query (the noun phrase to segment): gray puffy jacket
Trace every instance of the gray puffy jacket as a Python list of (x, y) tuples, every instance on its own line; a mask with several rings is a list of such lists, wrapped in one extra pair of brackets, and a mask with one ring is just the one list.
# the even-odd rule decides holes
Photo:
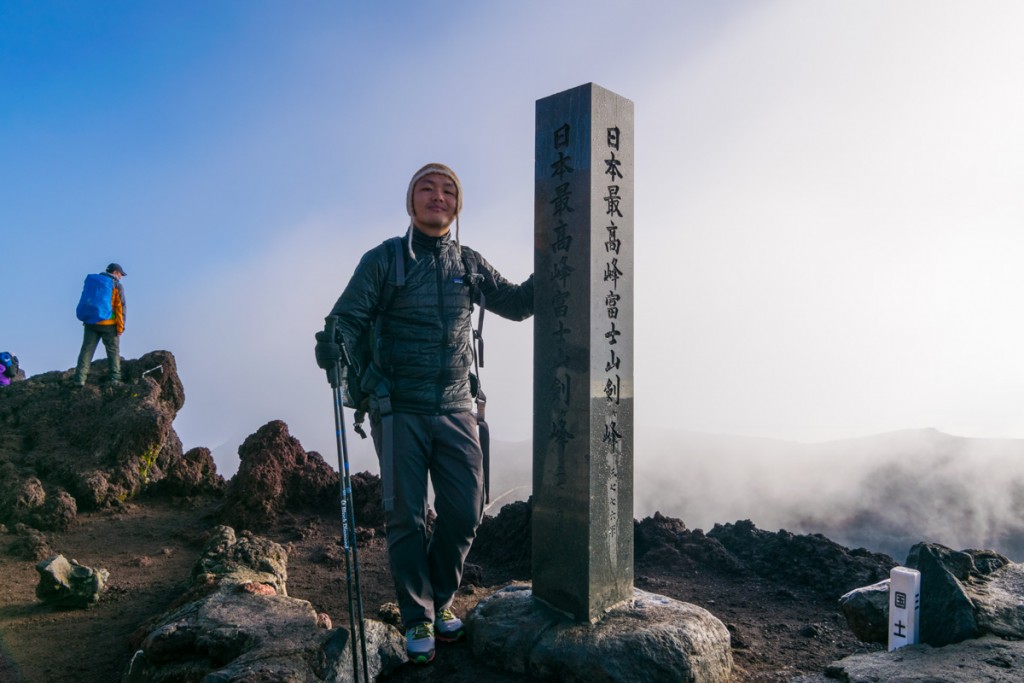
[[(408, 255), (408, 241), (403, 239), (402, 253), (405, 259), (405, 285), (396, 290), (390, 305), (383, 314), (379, 338), (375, 340), (374, 360), (391, 385), (390, 395), (394, 411), (421, 414), (445, 414), (472, 410), (469, 376), (473, 366), (471, 289), (464, 264), (456, 244), (448, 235), (435, 239), (413, 229), (412, 248), (415, 258)], [(357, 340), (372, 327), (392, 264), (392, 253), (385, 242), (365, 254), (331, 312), (338, 317), (338, 328), (348, 349), (355, 349)], [(468, 259), (475, 259), (479, 291), (484, 295), (486, 309), (511, 320), (522, 320), (532, 315), (534, 304), (533, 275), (520, 286), (507, 281), (476, 252), (462, 245)]]

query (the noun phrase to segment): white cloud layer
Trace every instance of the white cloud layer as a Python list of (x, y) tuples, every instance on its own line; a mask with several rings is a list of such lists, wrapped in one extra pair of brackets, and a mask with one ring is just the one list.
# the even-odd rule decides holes
[[(425, 161), (445, 161), (460, 173), (467, 193), (461, 237), (515, 281), (532, 270), (534, 101), (591, 80), (636, 102), (636, 429), (665, 425), (696, 431), (822, 441), (923, 426), (969, 436), (1024, 437), (1024, 319), (1017, 312), (1024, 262), (1024, 96), (1016, 83), (1024, 56), (1024, 6), (1014, 2), (823, 3), (797, 0), (771, 3), (440, 3), (440, 18), (420, 7), (401, 14), (314, 4), (311, 19), (247, 5), (244, 22), (226, 2), (208, 35), (188, 22), (148, 23), (145, 42), (101, 41), (73, 22), (46, 26), (73, 33), (61, 52), (11, 19), (7, 65), (39, 64), (0, 97), (12, 119), (0, 137), (6, 162), (0, 170), (0, 218), (10, 259), (0, 275), (6, 298), (2, 345), (16, 352), (30, 373), (72, 366), (80, 334), (71, 313), (82, 275), (117, 259), (128, 269), (129, 324), (123, 347), (126, 357), (165, 347), (176, 354), (188, 397), (177, 426), (187, 446), (216, 446), (221, 457), (269, 419), (284, 419), (304, 445), (333, 458), (334, 434), (329, 391), (312, 358), (312, 338), (362, 252), (405, 227), (403, 200), (408, 175)], [(487, 321), (489, 418), (496, 438), (515, 442), (531, 434), (531, 325)], [(376, 468), (365, 444), (354, 439), (355, 468)], [(129, 95), (111, 84), (123, 76), (135, 85)]]

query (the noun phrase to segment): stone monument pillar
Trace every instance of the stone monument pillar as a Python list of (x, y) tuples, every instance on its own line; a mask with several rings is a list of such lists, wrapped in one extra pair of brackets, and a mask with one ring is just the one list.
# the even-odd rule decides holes
[(633, 102), (591, 83), (538, 100), (536, 107), (535, 194), (535, 270), (532, 572), (534, 596), (578, 621), (594, 621), (614, 605), (633, 597), (633, 216), (634, 209)]

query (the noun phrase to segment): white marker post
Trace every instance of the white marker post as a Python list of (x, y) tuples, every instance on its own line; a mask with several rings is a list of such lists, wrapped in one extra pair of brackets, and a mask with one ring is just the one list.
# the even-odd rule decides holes
[(919, 571), (903, 567), (894, 567), (890, 573), (889, 600), (889, 625), (888, 650), (892, 651), (901, 647), (918, 643), (920, 627), (920, 594), (921, 576)]

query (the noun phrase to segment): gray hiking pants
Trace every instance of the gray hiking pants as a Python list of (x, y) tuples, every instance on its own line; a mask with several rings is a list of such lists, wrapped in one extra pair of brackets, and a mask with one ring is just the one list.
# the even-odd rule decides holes
[(121, 377), (119, 346), (119, 338), (114, 325), (95, 326), (87, 324), (83, 326), (84, 332), (82, 345), (76, 366), (75, 381), (80, 384), (84, 384), (89, 373), (93, 356), (101, 339), (106, 351), (110, 381), (120, 381)]
[[(450, 607), (461, 580), (464, 563), (482, 517), (484, 504), (482, 455), (475, 417), (469, 411), (448, 415), (393, 414), (393, 452), (390, 464), (382, 452), (382, 427), (379, 418), (371, 421), (372, 436), (381, 465), (382, 484), (390, 476), (394, 498), (393, 509), (385, 512), (389, 558), (403, 624), (406, 629), (423, 622), (433, 622), (437, 612)], [(428, 474), (434, 490), (435, 525), (429, 541), (427, 537), (427, 486)]]

